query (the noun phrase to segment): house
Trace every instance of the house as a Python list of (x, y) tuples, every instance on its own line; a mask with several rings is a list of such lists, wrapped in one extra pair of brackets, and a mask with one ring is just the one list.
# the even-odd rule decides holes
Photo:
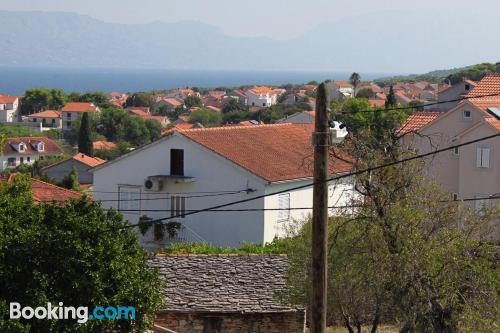
[(243, 104), (248, 105), (248, 99), (246, 93), (239, 89), (236, 89), (226, 94), (226, 98), (232, 98), (237, 100)]
[(188, 97), (191, 96), (195, 96), (200, 98), (201, 96), (199, 92), (195, 92), (194, 90), (186, 88), (187, 89), (177, 89), (170, 92), (166, 94), (167, 99), (168, 98), (172, 98), (184, 100)]
[(395, 97), (398, 104), (404, 106), (408, 106), (412, 100), (413, 99), (407, 96), (402, 92), (400, 91), (396, 91), (395, 93)]
[(199, 123), (192, 124), (190, 123), (180, 123), (173, 126), (162, 131), (161, 134), (162, 136), (165, 135), (169, 134), (175, 131), (180, 131), (189, 129), (200, 128), (204, 128), (202, 127), (204, 126)]
[(23, 164), (31, 165), (38, 160), (42, 160), (48, 157), (62, 155), (63, 151), (57, 144), (55, 141), (46, 137), (13, 137), (6, 139), (2, 150), (3, 154), (0, 154), (0, 171), (7, 169), (11, 169)]
[(288, 260), (286, 255), (157, 255), (149, 259), (149, 264), (158, 270), (161, 278), (166, 282), (166, 287), (162, 289), (165, 307), (157, 313), (155, 321), (155, 332), (200, 333), (212, 332), (238, 333), (243, 332), (272, 332), (303, 333), (305, 329), (305, 310), (299, 307), (285, 304), (277, 299), (279, 293), (286, 291), (286, 279), (288, 268)]
[(89, 172), (90, 169), (106, 162), (106, 161), (97, 157), (91, 157), (86, 155), (82, 153), (79, 153), (69, 158), (51, 165), (47, 166), (42, 169), (43, 174), (50, 178), (58, 182), (61, 182), (65, 176), (71, 172), (74, 167), (78, 173), (78, 180), (80, 184), (92, 184), (93, 180), (92, 173)]
[(9, 123), (16, 122), (18, 116), (19, 98), (14, 96), (0, 95), (0, 123)]
[(108, 98), (112, 105), (119, 108), (122, 108), (125, 104), (128, 97), (129, 96), (125, 93), (115, 92), (111, 92), (108, 94)]
[[(63, 203), (66, 201), (74, 199), (79, 199), (84, 195), (78, 192), (66, 189), (43, 181), (35, 178), (31, 178), (31, 189), (33, 202), (38, 204), (43, 203)], [(14, 181), (15, 175), (17, 174), (13, 173), (6, 176), (0, 176), (0, 182), (6, 182), (10, 183)]]
[[(206, 241), (217, 245), (238, 246), (242, 242), (263, 244), (271, 241), (276, 237), (285, 236), (293, 220), (303, 220), (313, 211), (305, 208), (312, 207), (312, 187), (307, 186), (312, 183), (313, 169), (313, 148), (311, 142), (312, 124), (276, 124), (269, 125), (214, 127), (176, 131), (149, 145), (142, 147), (93, 169), (94, 176), (95, 200), (102, 200), (103, 207), (119, 209), (131, 223), (137, 223), (141, 215), (147, 215), (152, 218), (171, 218), (182, 224), (185, 232), (181, 237), (189, 241)], [(330, 205), (343, 205), (350, 202), (353, 192), (353, 179), (347, 177), (341, 181), (330, 183)], [(189, 215), (183, 215), (187, 212), (243, 199), (249, 199), (264, 194), (268, 197), (228, 207), (228, 209), (252, 209), (241, 213), (236, 216), (227, 212), (207, 212)], [(348, 173), (352, 167), (346, 160), (350, 157), (344, 156), (343, 160), (331, 159), (330, 175)], [(156, 248), (166, 244), (152, 240), (152, 234), (146, 234), (141, 240), (145, 248)], [(298, 185), (304, 185), (304, 189), (292, 190)], [(201, 193), (216, 193), (208, 196), (198, 195)], [(278, 191), (284, 191), (278, 195), (269, 195)], [(298, 206), (301, 210), (292, 210)]]
[(340, 101), (353, 97), (354, 93), (354, 88), (350, 82), (344, 81), (328, 81), (326, 85), (326, 88), (329, 96), (332, 101)]
[[(450, 110), (456, 106), (460, 101), (455, 101), (462, 98), (475, 88), (477, 84), (475, 81), (463, 79), (461, 81), (452, 85), (448, 85), (439, 91), (437, 100), (440, 104), (433, 106), (434, 109), (444, 112)], [(453, 101), (455, 102), (442, 103), (447, 101)]]
[[(471, 98), (461, 101), (458, 105), (422, 126), (414, 123), (415, 119), (409, 118), (403, 128), (407, 129), (413, 128), (418, 134), (409, 133), (403, 137), (402, 142), (405, 147), (423, 153), (484, 137), (500, 132), (500, 95), (496, 96), (480, 98), (475, 96), (500, 93), (500, 74), (489, 74), (483, 78), (471, 92), (466, 96)], [(500, 136), (492, 139), (461, 147), (449, 152), (445, 152), (426, 159), (426, 171), (429, 177), (437, 182), (453, 198), (479, 198), (488, 197), (500, 192)], [(478, 200), (473, 202), (477, 211), (485, 204), (493, 204), (493, 200), (485, 201)]]
[(160, 106), (161, 105), (165, 105), (166, 107), (167, 112), (172, 112), (178, 107), (179, 107), (183, 106), (183, 102), (181, 99), (171, 98), (163, 98), (158, 102)]
[(165, 116), (157, 115), (153, 115), (150, 113), (150, 109), (147, 107), (131, 107), (124, 110), (145, 120), (152, 120), (158, 122), (162, 127), (166, 127), (170, 124), (170, 120)]
[(276, 92), (272, 89), (264, 86), (259, 86), (261, 87), (256, 87), (246, 90), (247, 104), (249, 106), (253, 106), (268, 107), (277, 104), (277, 100), (278, 96)]
[(315, 122), (315, 112), (313, 111), (301, 111), (303, 112), (298, 112), (282, 119), (278, 120), (278, 123), (291, 123), (314, 124)]
[(106, 141), (97, 141), (93, 142), (93, 150), (113, 150), (117, 148), (117, 146), (115, 143)]
[(65, 105), (61, 110), (63, 126), (63, 130), (71, 130), (71, 124), (79, 118), (84, 113), (89, 113), (100, 112), (99, 108), (92, 103), (84, 102), (70, 102)]
[(62, 129), (62, 116), (61, 111), (53, 110), (47, 110), (41, 112), (32, 114), (26, 117), (26, 122), (31, 126), (35, 126), (43, 130), (56, 129)]

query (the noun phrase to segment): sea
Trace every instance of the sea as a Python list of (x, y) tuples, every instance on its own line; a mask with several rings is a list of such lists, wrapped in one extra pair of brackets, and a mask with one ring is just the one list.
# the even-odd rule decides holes
[[(61, 89), (68, 93), (73, 92), (83, 92), (96, 91), (109, 92), (113, 91), (124, 92), (133, 92), (159, 90), (186, 87), (204, 87), (209, 88), (222, 87), (234, 87), (244, 85), (280, 85), (289, 83), (296, 84), (301, 84), (313, 81), (320, 82), (326, 80), (347, 80), (351, 73), (345, 72), (318, 72), (296, 71), (244, 71), (222, 70), (185, 70), (145, 69), (67, 68), (45, 67), (0, 67), (0, 94), (17, 95), (23, 95), (27, 89), (38, 87), (57, 88)], [(367, 80), (394, 75), (390, 73), (360, 73), (363, 80)]]

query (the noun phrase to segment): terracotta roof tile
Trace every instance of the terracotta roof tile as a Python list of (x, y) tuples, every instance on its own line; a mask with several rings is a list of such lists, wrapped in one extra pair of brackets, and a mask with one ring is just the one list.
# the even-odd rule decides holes
[(117, 146), (115, 143), (106, 141), (96, 141), (94, 142), (93, 143), (93, 149), (96, 150), (112, 150), (116, 148)]
[[(16, 155), (39, 154), (62, 154), (63, 150), (59, 147), (57, 143), (51, 139), (46, 137), (14, 137), (10, 138), (7, 138), (6, 142), (3, 148), (3, 154), (8, 155)], [(12, 144), (18, 144), (21, 142), (25, 143), (26, 147), (25, 151), (22, 153), (19, 152), (12, 147)], [(31, 144), (37, 142), (44, 142), (44, 150), (39, 152), (40, 151), (35, 150)]]
[(61, 112), (56, 110), (47, 110), (41, 112), (32, 114), (27, 117), (29, 118), (61, 118)]
[(18, 97), (13, 96), (1, 95), (0, 96), (0, 104), (11, 104), (18, 100)]
[(179, 106), (183, 105), (183, 102), (178, 99), (174, 98), (164, 98), (163, 100), (164, 102), (169, 104), (173, 106)]
[(86, 155), (82, 153), (79, 153), (75, 155), (71, 158), (82, 163), (88, 166), (93, 167), (97, 166), (106, 162), (106, 161), (100, 158), (96, 157), (91, 157)]
[(97, 111), (97, 109), (95, 105), (91, 103), (85, 102), (70, 102), (65, 105), (62, 109), (63, 112), (93, 112)]
[(408, 118), (398, 131), (401, 134), (405, 134), (405, 133), (417, 131), (443, 114), (439, 112), (415, 112), (408, 117)]
[[(284, 124), (224, 127), (186, 130), (179, 132), (185, 136), (220, 155), (252, 173), (268, 181), (274, 182), (312, 177), (313, 169), (313, 148), (311, 144), (311, 135), (314, 127), (310, 124), (296, 124), (286, 123)], [(331, 174), (336, 173), (348, 172), (352, 168), (350, 164), (339, 160), (334, 160), (330, 169)]]
[(500, 131), (500, 120), (496, 118), (492, 117), (490, 118), (485, 118), (486, 121), (493, 127), (499, 131)]
[(478, 82), (474, 89), (467, 94), (467, 97), (473, 97), (486, 95), (497, 94), (500, 96), (500, 73), (489, 73), (483, 77), (483, 79)]
[(273, 89), (270, 88), (265, 86), (261, 86), (259, 87), (255, 87), (248, 90), (250, 92), (256, 95), (265, 94), (273, 94)]

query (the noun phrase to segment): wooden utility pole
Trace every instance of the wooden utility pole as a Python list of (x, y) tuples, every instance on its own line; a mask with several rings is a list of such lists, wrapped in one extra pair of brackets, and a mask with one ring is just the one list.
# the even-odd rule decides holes
[(327, 283), (327, 234), (328, 212), (328, 186), (327, 182), (328, 172), (329, 120), (327, 95), (325, 84), (321, 83), (317, 90), (317, 94), (315, 124), (315, 133), (313, 134), (314, 154), (314, 175), (313, 208), (312, 243), (312, 282), (311, 323), (311, 333), (326, 333)]

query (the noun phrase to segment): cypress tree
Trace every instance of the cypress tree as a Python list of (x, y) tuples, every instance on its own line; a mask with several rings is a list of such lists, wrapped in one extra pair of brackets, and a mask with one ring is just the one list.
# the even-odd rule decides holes
[(78, 139), (78, 151), (92, 157), (93, 155), (93, 143), (91, 139), (91, 135), (89, 119), (88, 113), (84, 113), (82, 118), (81, 121)]
[(397, 106), (397, 103), (395, 94), (394, 92), (392, 84), (390, 87), (389, 93), (386, 98), (385, 107), (388, 108)]

